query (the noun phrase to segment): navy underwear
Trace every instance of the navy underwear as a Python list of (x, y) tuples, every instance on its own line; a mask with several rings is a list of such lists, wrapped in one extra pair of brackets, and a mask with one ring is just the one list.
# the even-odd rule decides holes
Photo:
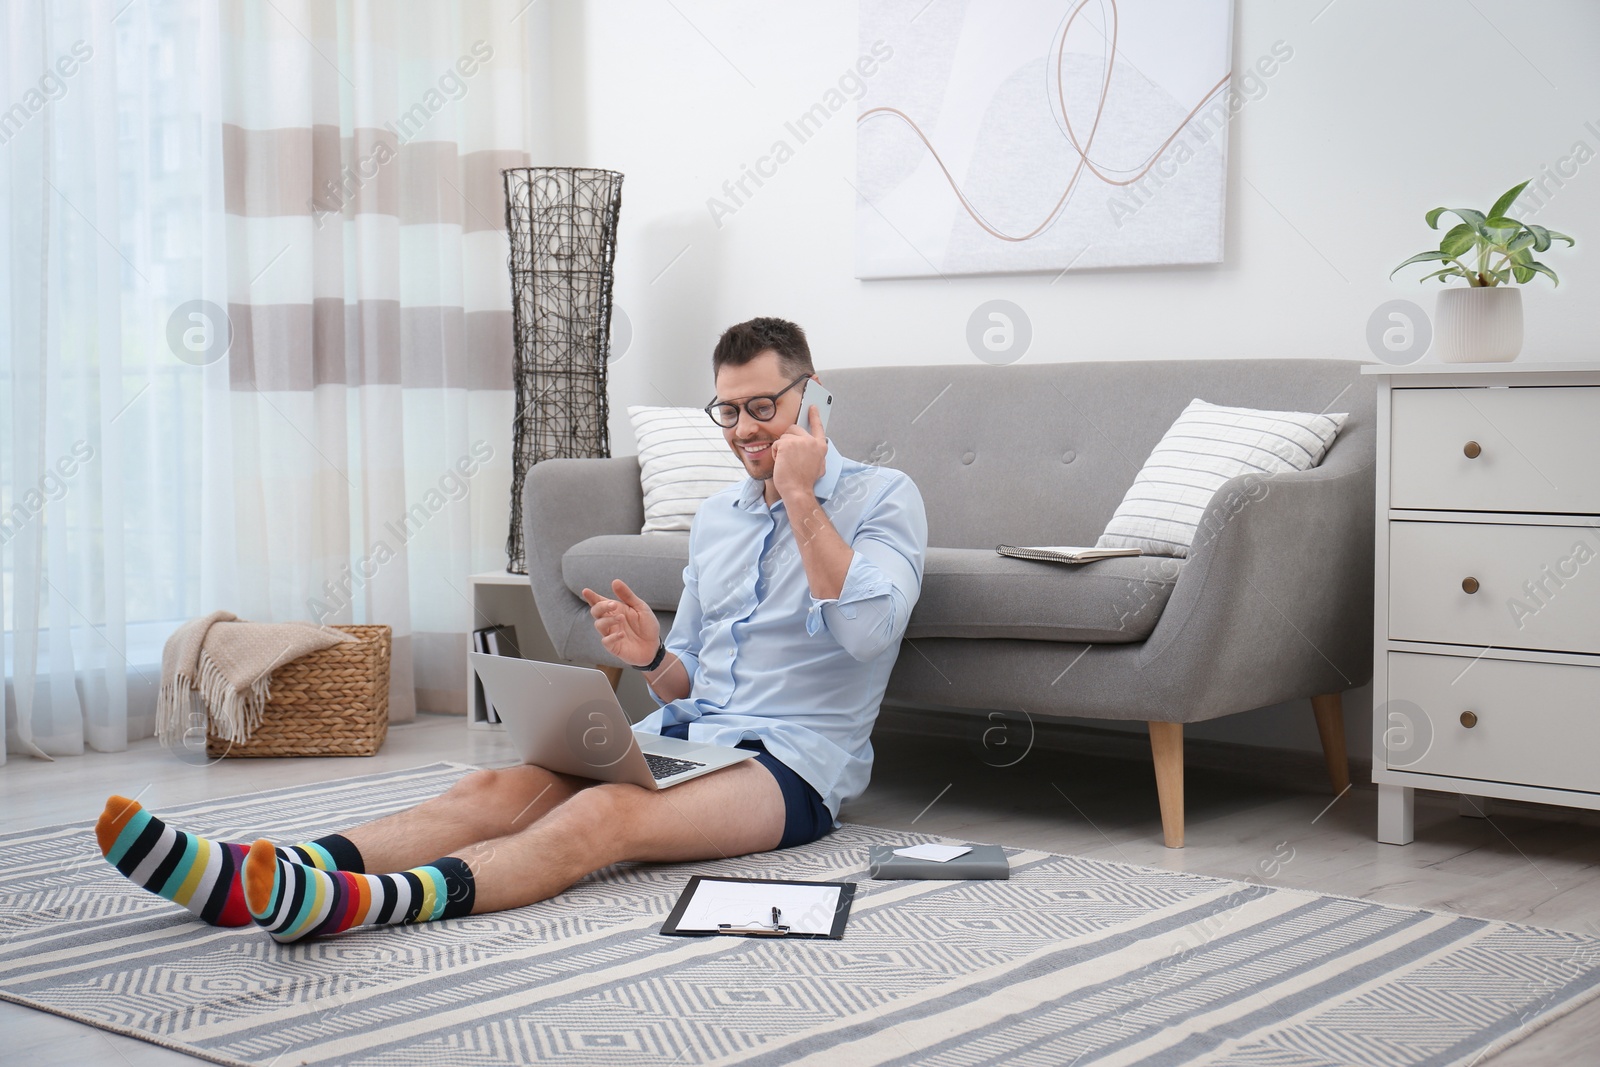
[[(833, 830), (835, 821), (817, 791), (795, 772), (768, 752), (760, 741), (747, 739), (735, 746), (756, 752), (754, 759), (771, 773), (779, 785), (785, 805), (785, 828), (777, 848), (782, 849), (806, 844), (820, 838)], [(662, 735), (688, 741), (688, 723), (679, 723), (662, 729)]]

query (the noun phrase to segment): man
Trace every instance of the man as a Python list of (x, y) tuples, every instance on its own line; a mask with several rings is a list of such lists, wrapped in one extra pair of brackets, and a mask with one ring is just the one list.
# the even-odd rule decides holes
[(175, 830), (124, 797), (111, 797), (96, 827), (100, 848), (123, 874), (217, 926), (257, 922), (281, 942), (334, 933), (359, 925), (418, 922), (517, 907), (550, 898), (593, 871), (624, 860), (666, 862), (719, 858), (803, 844), (832, 830), (841, 804), (865, 790), (873, 760), (869, 737), (922, 578), (927, 534), (921, 495), (904, 473), (845, 459), (827, 439), (816, 411), (800, 424), (802, 386), (815, 375), (803, 330), (781, 319), (759, 318), (727, 329), (712, 354), (716, 396), (707, 408), (750, 477), (708, 498), (693, 521), (683, 591), (672, 631), (663, 642), (655, 614), (620, 578), (611, 584), (615, 599), (584, 589), (602, 644), (625, 662), (642, 669), (659, 708), (634, 729), (756, 749), (756, 757), (663, 791), (600, 783), (527, 765), (473, 772), (436, 799), (342, 833), (288, 847), (214, 842)]

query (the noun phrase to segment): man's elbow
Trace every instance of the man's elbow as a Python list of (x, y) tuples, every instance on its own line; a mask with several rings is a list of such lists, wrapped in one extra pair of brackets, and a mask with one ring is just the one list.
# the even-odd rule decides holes
[(853, 605), (848, 614), (835, 607), (824, 614), (824, 623), (839, 645), (858, 662), (870, 662), (896, 646), (905, 630), (909, 615), (909, 606), (897, 590)]
[(841, 638), (840, 644), (852, 658), (864, 663), (872, 661), (888, 652), (897, 642), (903, 631), (903, 627), (890, 627), (871, 631), (854, 632)]

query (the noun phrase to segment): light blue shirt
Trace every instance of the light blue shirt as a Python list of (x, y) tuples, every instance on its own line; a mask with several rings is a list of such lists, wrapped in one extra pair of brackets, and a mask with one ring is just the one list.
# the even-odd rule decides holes
[(920, 595), (928, 529), (920, 492), (905, 473), (844, 458), (829, 441), (824, 472), (813, 489), (825, 513), (854, 553), (838, 598), (814, 598), (784, 503), (765, 504), (762, 482), (750, 477), (707, 498), (692, 522), (683, 594), (665, 647), (682, 661), (691, 681), (689, 696), (666, 703), (634, 726), (635, 731), (658, 733), (666, 726), (688, 722), (688, 740), (730, 746), (752, 738), (816, 789), (835, 819), (843, 802), (865, 791), (874, 759), (870, 736), (912, 608)]

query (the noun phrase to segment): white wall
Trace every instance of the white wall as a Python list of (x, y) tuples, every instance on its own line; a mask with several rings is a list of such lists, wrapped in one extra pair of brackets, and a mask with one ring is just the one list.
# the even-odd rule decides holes
[[(613, 452), (634, 450), (623, 410), (630, 403), (702, 404), (710, 396), (709, 349), (723, 326), (761, 313), (789, 317), (807, 328), (819, 367), (971, 361), (964, 336), (968, 315), (982, 301), (1002, 296), (1025, 308), (1035, 333), (1026, 361), (1294, 356), (1368, 359), (1366, 322), (1379, 303), (1405, 297), (1431, 310), (1433, 296), (1409, 272), (1390, 282), (1393, 265), (1435, 243), (1421, 216), (1439, 203), (1484, 208), (1504, 189), (1572, 155), (1577, 141), (1600, 153), (1600, 4), (1579, 0), (1238, 0), (1235, 12), (1235, 75), (1284, 41), (1294, 53), (1232, 121), (1224, 264), (1201, 267), (997, 276), (862, 282), (853, 278), (854, 106), (841, 111), (734, 214), (716, 223), (706, 204), (784, 134), (784, 123), (816, 103), (858, 56), (856, 5), (842, 0), (752, 3), (747, 0), (555, 0), (557, 164), (601, 166), (626, 172), (615, 296), (633, 326), (632, 346), (612, 365)], [(1541, 280), (1526, 289), (1527, 359), (1596, 358), (1600, 160), (1584, 162), (1532, 219), (1579, 237), (1579, 247), (1546, 258), (1564, 280), (1558, 291)], [(1198, 735), (1314, 749), (1309, 710), (1241, 716), (1194, 731)], [(1353, 752), (1367, 752), (1366, 722), (1357, 711), (1350, 725)]]

